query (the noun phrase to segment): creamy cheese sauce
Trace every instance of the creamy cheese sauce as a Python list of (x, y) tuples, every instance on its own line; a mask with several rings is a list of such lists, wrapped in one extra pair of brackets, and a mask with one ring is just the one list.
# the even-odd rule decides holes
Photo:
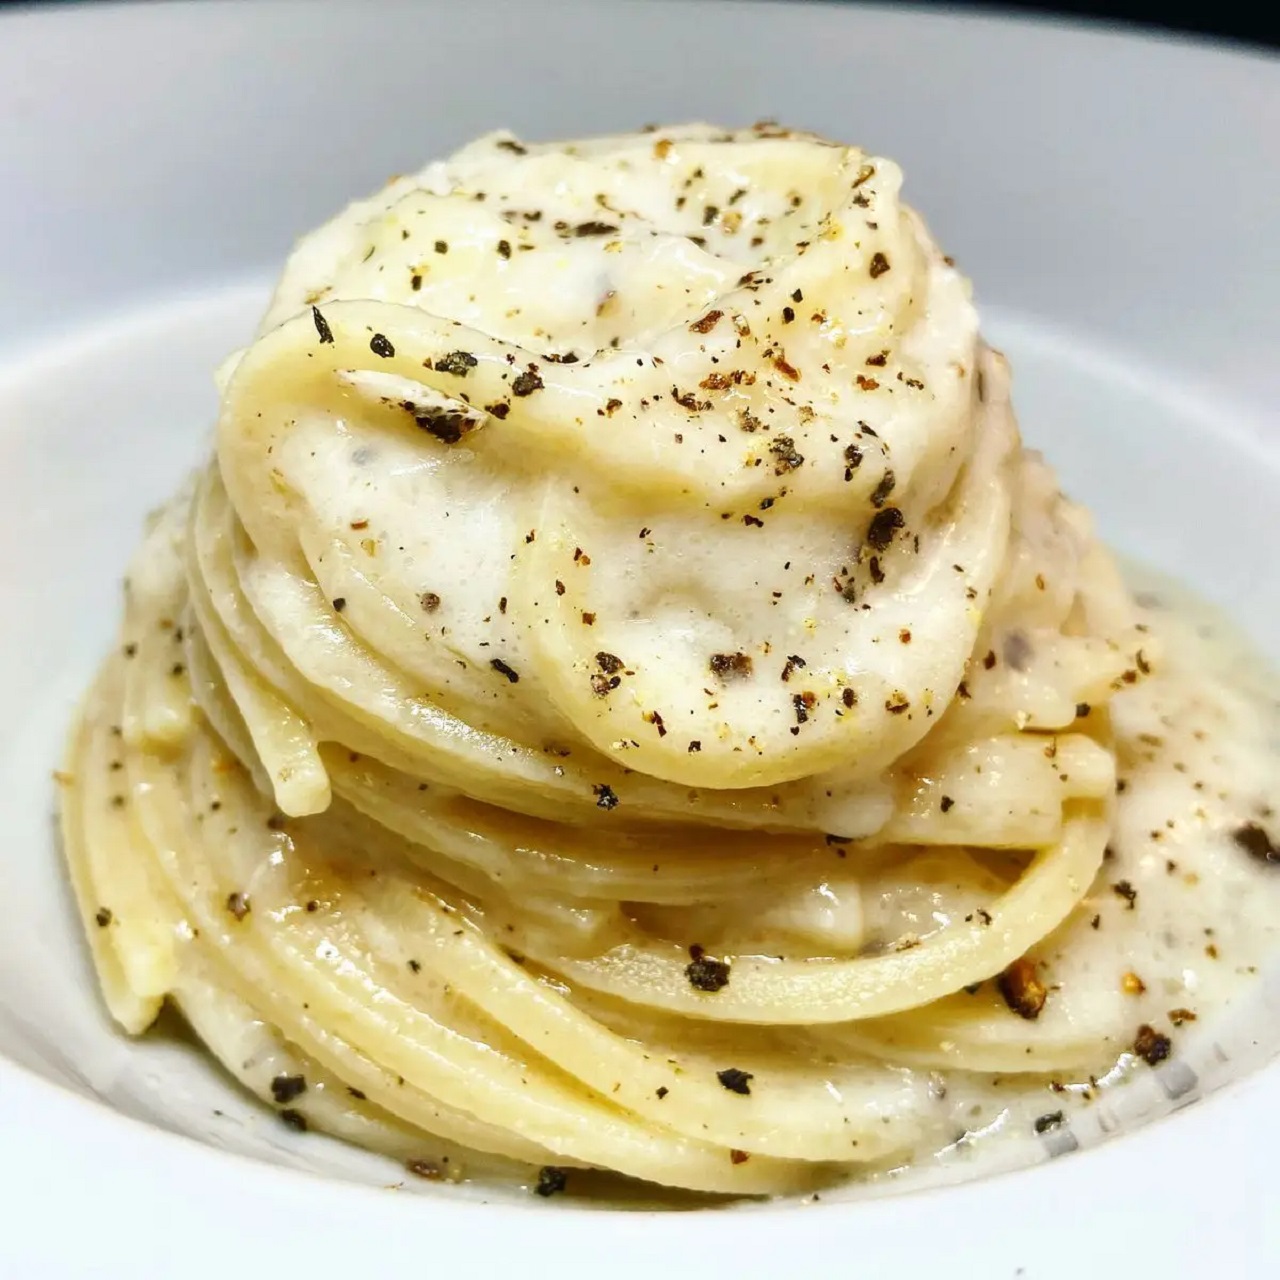
[[(1105, 866), (1072, 920), (1035, 951), (1048, 962), (1049, 997), (1040, 1018), (1113, 1043), (1118, 1057), (1087, 1072), (1066, 1070), (1039, 1076), (981, 1075), (957, 1070), (929, 1073), (932, 1098), (955, 1132), (950, 1146), (918, 1150), (911, 1162), (872, 1171), (859, 1185), (922, 1185), (1014, 1167), (1098, 1141), (1223, 1081), (1238, 1059), (1271, 1056), (1280, 1045), (1262, 988), (1280, 986), (1280, 677), (1229, 619), (1165, 576), (1130, 564), (1125, 571), (1163, 660), (1158, 675), (1118, 694), (1111, 705), (1120, 746), (1117, 805)], [(1155, 1032), (1140, 1042), (1164, 1076), (1161, 1089), (1152, 1088), (1148, 1062), (1134, 1049), (1143, 1025)]]

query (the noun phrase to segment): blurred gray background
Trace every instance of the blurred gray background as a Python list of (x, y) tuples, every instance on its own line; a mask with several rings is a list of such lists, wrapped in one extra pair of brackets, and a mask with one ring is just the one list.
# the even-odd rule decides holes
[[(1034, 14), (1050, 17), (1068, 17), (1101, 23), (1145, 26), (1157, 30), (1280, 47), (1280, 6), (1272, 0), (1219, 0), (1215, 3), (1194, 5), (1176, 0), (1062, 0), (1056, 3), (1045, 0), (1001, 0), (997, 4), (971, 0), (913, 0), (908, 4), (896, 6), (922, 9), (973, 10)], [(105, 0), (0, 0), (0, 8), (37, 7), (50, 4), (99, 3)], [(856, 3), (860, 0), (811, 0), (817, 3)], [(253, 0), (207, 0), (222, 3), (249, 3)], [(891, 6), (894, 0), (877, 0)], [(138, 0), (149, 4), (160, 0)], [(716, 0), (697, 0), (705, 4)], [(806, 0), (789, 0), (800, 4)], [(539, 0), (528, 0), (535, 6)]]

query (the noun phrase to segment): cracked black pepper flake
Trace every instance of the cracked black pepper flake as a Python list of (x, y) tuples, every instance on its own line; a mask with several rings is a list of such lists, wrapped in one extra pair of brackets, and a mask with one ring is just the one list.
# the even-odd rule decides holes
[(350, 1096), (358, 1101), (363, 1101), (367, 1100), (367, 1094), (362, 1090), (353, 1086), (348, 1086), (347, 1091)]
[(1064, 1114), (1061, 1110), (1056, 1112), (1048, 1113), (1037, 1118), (1034, 1123), (1034, 1130), (1036, 1134), (1042, 1134), (1056, 1129), (1064, 1123)]
[(478, 360), (473, 354), (459, 350), (445, 354), (434, 361), (434, 370), (462, 378), (467, 376), (469, 370), (477, 366)]
[(513, 684), (518, 683), (519, 679), (519, 675), (513, 668), (500, 658), (495, 658), (490, 660), (490, 665), (493, 670), (506, 677), (509, 682)]
[(691, 331), (702, 334), (709, 333), (723, 316), (723, 312), (719, 310), (710, 310), (698, 320), (691, 323), (689, 327)]
[(788, 682), (796, 670), (805, 668), (807, 665), (806, 661), (798, 655), (789, 655), (787, 658), (781, 673), (781, 681)]
[(382, 358), (392, 358), (395, 354), (395, 349), (392, 343), (382, 333), (374, 333), (370, 341), (369, 345), (372, 352)]
[(850, 687), (846, 687), (842, 690), (841, 699), (844, 707), (851, 708), (855, 706), (857, 702), (857, 695), (854, 689)]
[(717, 1078), (725, 1089), (740, 1095), (749, 1095), (751, 1091), (749, 1083), (754, 1075), (736, 1068), (728, 1068), (716, 1072)]
[(249, 897), (241, 892), (237, 891), (229, 894), (226, 900), (226, 908), (237, 921), (242, 921), (250, 912), (251, 906)]
[(1112, 892), (1126, 901), (1128, 910), (1135, 910), (1138, 892), (1126, 878), (1111, 885)]
[(439, 1165), (433, 1162), (421, 1159), (412, 1159), (407, 1161), (405, 1165), (406, 1171), (415, 1176), (428, 1181), (438, 1181), (443, 1177), (443, 1173)]
[(496, 249), (498, 255), (504, 259), (510, 259), (512, 251), (510, 242), (506, 239), (502, 239), (497, 242)]
[(543, 388), (545, 384), (536, 370), (531, 369), (516, 376), (511, 385), (513, 394), (518, 397), (526, 397)]
[(1086, 702), (1081, 702), (1076, 705), (1075, 712), (1076, 717), (1080, 719), (1088, 717), (1091, 712), (1091, 705)]
[(619, 229), (617, 225), (595, 220), (589, 220), (576, 225), (573, 229), (573, 236), (581, 238), (616, 234)]
[(443, 240), (436, 240), (434, 244), (434, 249), (437, 254), (447, 254), (449, 250), (449, 247), (447, 242)]
[(332, 606), (335, 612), (341, 613), (345, 608), (347, 603), (345, 597), (337, 597), (332, 600)]
[(287, 1128), (300, 1133), (308, 1131), (309, 1126), (305, 1116), (300, 1112), (291, 1108), (286, 1108), (278, 1113), (279, 1119)]
[(1255, 822), (1249, 822), (1242, 825), (1232, 832), (1232, 839), (1236, 845), (1252, 858), (1265, 865), (1280, 865), (1280, 848), (1262, 826)]
[(789, 305), (783, 307), (782, 314), (783, 322), (788, 324), (793, 322), (795, 318), (795, 310)]
[(942, 813), (946, 813), (950, 811), (955, 802), (953, 798), (947, 795), (943, 795), (940, 799), (940, 809)]
[(884, 253), (877, 251), (873, 255), (870, 263), (869, 272), (873, 279), (877, 278), (890, 270), (890, 264)]
[(648, 711), (643, 714), (643, 718), (647, 723), (651, 724), (656, 728), (659, 737), (665, 737), (667, 733), (663, 718), (658, 711)]
[(690, 948), (692, 959), (685, 969), (685, 973), (692, 987), (700, 991), (712, 993), (719, 991), (730, 983), (730, 966), (726, 962), (704, 955), (701, 948), (696, 946)]
[(750, 677), (753, 673), (753, 661), (749, 655), (740, 652), (732, 654), (719, 653), (711, 655), (709, 662), (710, 671), (722, 679), (738, 679)]
[(485, 406), (485, 411), (494, 417), (500, 420), (504, 420), (508, 415), (510, 411), (510, 405), (506, 402), (499, 401)]
[(1197, 1016), (1192, 1010), (1185, 1008), (1177, 1008), (1169, 1011), (1168, 1016), (1170, 1021), (1174, 1027), (1179, 1027), (1188, 1022), (1193, 1022), (1197, 1020)]
[(676, 385), (671, 387), (671, 397), (685, 409), (691, 412), (702, 412), (709, 411), (713, 406), (711, 401), (699, 401), (692, 392), (681, 393)]
[(700, 740), (691, 740), (686, 751), (691, 754), (700, 752), (702, 748)]
[(595, 661), (602, 671), (608, 674), (614, 674), (624, 668), (624, 662), (614, 654), (604, 651), (598, 651), (595, 656)]
[(566, 1169), (553, 1166), (545, 1166), (538, 1170), (537, 1181), (533, 1189), (538, 1196), (547, 1197), (564, 1192), (567, 1186), (568, 1176)]
[[(441, 597), (435, 592), (427, 591), (419, 594), (419, 602), (422, 609), (428, 613), (434, 612), (440, 607), (441, 601)], [(500, 612), (505, 612), (502, 602), (500, 604)]]
[(321, 344), (332, 344), (335, 340), (329, 324), (317, 307), (312, 306), (312, 318)]
[(427, 432), (445, 444), (454, 444), (475, 428), (476, 422), (468, 412), (433, 406), (426, 407), (415, 405), (407, 400), (402, 406), (413, 416), (416, 427)]
[(770, 443), (769, 451), (775, 459), (775, 474), (780, 475), (798, 468), (805, 461), (804, 456), (797, 451), (792, 436), (779, 436)]
[(893, 470), (887, 469), (870, 496), (870, 503), (877, 508), (881, 508), (895, 487), (896, 479)]
[(1001, 995), (1008, 1007), (1024, 1019), (1033, 1020), (1038, 1017), (1047, 999), (1047, 989), (1037, 976), (1035, 963), (1027, 957), (1021, 957), (1008, 966), (999, 976), (997, 983)]
[(619, 803), (619, 798), (610, 786), (606, 784), (597, 784), (592, 787), (593, 794), (597, 797), (597, 807), (609, 811), (617, 807)]
[(294, 1075), (282, 1074), (274, 1077), (270, 1083), (270, 1087), (273, 1099), (278, 1105), (284, 1105), (294, 1100), (306, 1091), (307, 1083), (305, 1077), (300, 1074)]
[(581, 617), (582, 624), (588, 626), (594, 625), (596, 618), (596, 613), (582, 610)]
[(111, 924), (114, 918), (111, 909), (104, 907), (100, 907), (95, 914), (95, 919), (96, 923), (99, 928), (106, 928)]
[(419, 273), (414, 273), (411, 277), (411, 287), (413, 291), (420, 291), (423, 281), (423, 276)]
[(792, 696), (791, 700), (796, 719), (798, 725), (806, 723), (810, 717), (810, 713), (816, 704), (816, 697), (812, 692), (807, 691)]
[(1133, 1051), (1149, 1065), (1153, 1067), (1171, 1056), (1172, 1044), (1169, 1037), (1157, 1031), (1148, 1024), (1142, 1024), (1139, 1028), (1133, 1046)]
[(896, 533), (904, 527), (905, 521), (901, 511), (895, 507), (887, 507), (877, 512), (870, 523), (867, 534), (867, 542), (878, 551), (885, 551), (892, 542)]

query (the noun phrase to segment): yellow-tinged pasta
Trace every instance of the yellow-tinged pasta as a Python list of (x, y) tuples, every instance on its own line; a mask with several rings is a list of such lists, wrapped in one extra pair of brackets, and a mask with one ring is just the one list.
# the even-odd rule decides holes
[[(491, 137), (355, 206), (297, 246), (256, 339), (221, 369), (216, 456), (151, 525), (129, 572), (124, 628), (75, 728), (60, 792), (67, 858), (109, 1010), (126, 1031), (142, 1032), (169, 996), (220, 1060), (295, 1127), (319, 1127), (440, 1176), (516, 1176), (542, 1165), (536, 1190), (593, 1185), (594, 1170), (716, 1195), (796, 1192), (942, 1150), (986, 1108), (1021, 1117), (1062, 1080), (1127, 1062), (1139, 1025), (1158, 1038), (1190, 945), (1172, 926), (1135, 945), (1136, 908), (1210, 860), (1224, 896), (1249, 873), (1221, 852), (1242, 801), (1224, 785), (1176, 795), (1167, 778), (1213, 772), (1233, 694), (1187, 660), (1187, 637), (1133, 601), (1082, 513), (1017, 437), (1005, 360), (982, 343), (966, 283), (905, 204), (891, 162), (774, 126), (731, 132), (692, 126), (555, 147)], [(1148, 852), (1154, 796), (1209, 836), (1161, 868)], [(1235, 770), (1259, 794), (1275, 777), (1251, 765)], [(1018, 1080), (1016, 1105), (997, 1097), (990, 1075)]]

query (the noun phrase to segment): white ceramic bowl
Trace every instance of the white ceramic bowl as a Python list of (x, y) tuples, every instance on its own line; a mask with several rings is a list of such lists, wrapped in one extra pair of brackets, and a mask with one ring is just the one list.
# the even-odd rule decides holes
[[(910, 198), (976, 281), (989, 335), (1012, 355), (1022, 424), (1120, 548), (1184, 578), (1230, 610), (1280, 659), (1276, 505), (1280, 494), (1280, 312), (1274, 302), (1280, 271), (1280, 68), (1259, 55), (1054, 26), (830, 5), (560, 0), (368, 4), (333, 2), (64, 7), (0, 17), (0, 593), (0, 691), (8, 722), (0, 757), (5, 842), (0, 881), (0, 1276), (421, 1275), (653, 1276), (1013, 1276), (1275, 1274), (1280, 1251), (1269, 1169), (1280, 1131), (1274, 1066), (1122, 1141), (992, 1181), (873, 1201), (656, 1216), (488, 1201), (480, 1189), (383, 1190), (396, 1171), (319, 1137), (290, 1138), (177, 1036), (125, 1043), (106, 1022), (73, 917), (52, 834), (52, 770), (75, 698), (115, 626), (119, 578), (143, 516), (206, 446), (215, 362), (245, 337), (293, 237), (384, 179), (500, 124), (544, 138), (700, 116), (738, 123), (769, 115), (859, 142), (903, 161)], [(1212, 1031), (1239, 1062), (1267, 1057), (1276, 1018), (1260, 998), (1251, 1023)]]

